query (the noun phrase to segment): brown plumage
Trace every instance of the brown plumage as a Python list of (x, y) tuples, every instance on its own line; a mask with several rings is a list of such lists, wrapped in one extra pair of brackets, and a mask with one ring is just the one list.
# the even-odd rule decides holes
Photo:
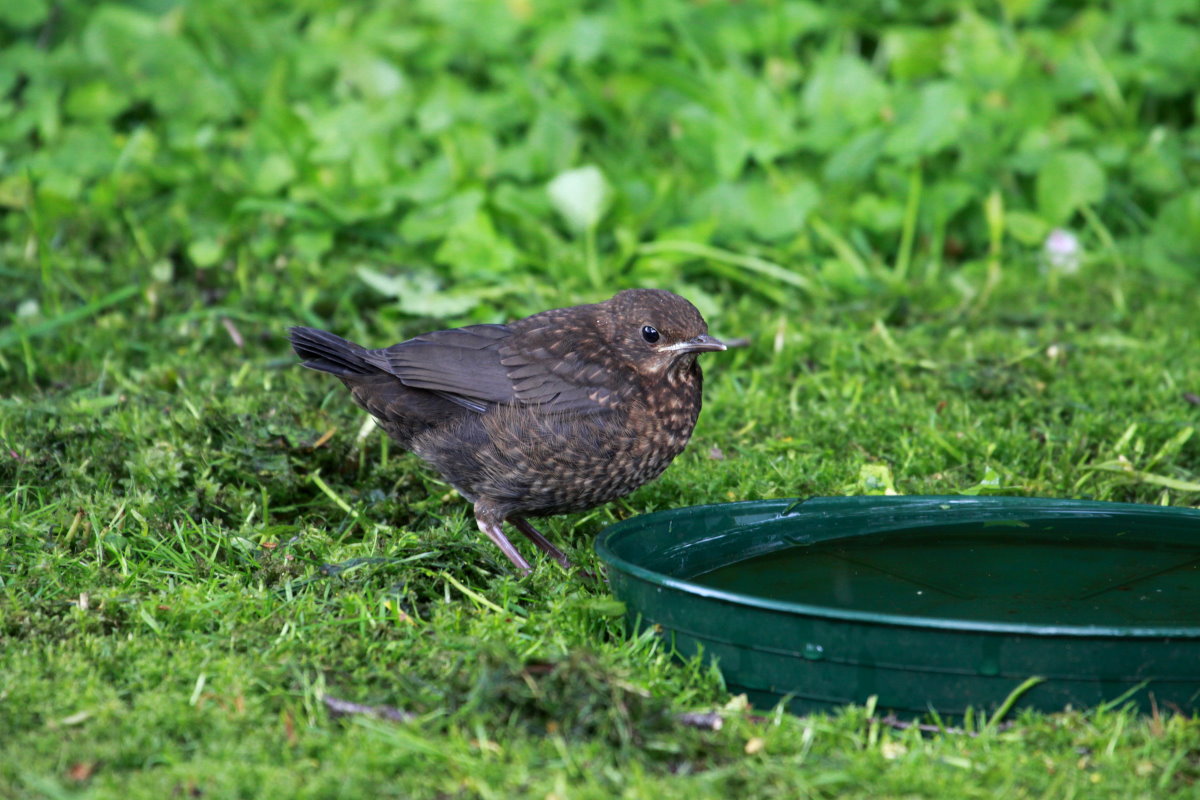
[(702, 374), (695, 355), (727, 348), (708, 334), (706, 322), (690, 302), (668, 291), (636, 289), (621, 292), (602, 303), (551, 310), (503, 325), (477, 325), (428, 333), (384, 349), (369, 350), (325, 331), (297, 326), (290, 331), (292, 345), (306, 367), (337, 375), (355, 399), (399, 445), (418, 454), (473, 504), (479, 527), (523, 573), (531, 567), (500, 530), (506, 519), (564, 567), (571, 562), (530, 524), (526, 518), (584, 510), (625, 495), (659, 475), (687, 444), (701, 408)]

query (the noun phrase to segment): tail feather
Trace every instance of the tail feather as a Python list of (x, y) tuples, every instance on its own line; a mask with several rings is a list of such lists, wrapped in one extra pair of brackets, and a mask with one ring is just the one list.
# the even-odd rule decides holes
[(372, 366), (366, 359), (367, 350), (361, 346), (329, 332), (318, 329), (298, 326), (290, 328), (289, 336), (293, 349), (302, 360), (302, 365), (308, 368), (344, 377), (370, 375), (379, 372), (378, 367)]

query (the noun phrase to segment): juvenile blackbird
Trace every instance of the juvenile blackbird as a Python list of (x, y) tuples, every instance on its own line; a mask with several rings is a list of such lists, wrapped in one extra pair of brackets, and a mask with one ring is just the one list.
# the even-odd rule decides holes
[(659, 475), (687, 444), (701, 409), (702, 374), (696, 354), (727, 349), (724, 343), (708, 335), (706, 322), (691, 302), (663, 290), (635, 289), (621, 292), (604, 302), (545, 311), (507, 324), (482, 324), (424, 334), (384, 349), (367, 349), (318, 328), (294, 327), (289, 331), (292, 345), (306, 367), (335, 375), (349, 388), (354, 400), (400, 445), (417, 453), (473, 504), (478, 526), (524, 574), (531, 567), (500, 529), (506, 520), (566, 568), (569, 559), (530, 524), (526, 518), (584, 510), (623, 496)]

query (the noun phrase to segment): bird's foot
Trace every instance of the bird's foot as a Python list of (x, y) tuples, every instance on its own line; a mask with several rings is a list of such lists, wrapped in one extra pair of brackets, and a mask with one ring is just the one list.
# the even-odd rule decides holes
[(566, 555), (551, 543), (530, 523), (523, 517), (509, 517), (508, 521), (545, 553), (555, 559), (563, 568), (568, 570), (572, 567), (572, 563)]
[[(495, 511), (478, 500), (475, 505), (477, 523), (479, 528), (505, 555), (523, 575), (528, 575), (533, 569), (502, 531), (501, 521)], [(553, 559), (565, 570), (571, 570), (575, 567), (568, 556), (554, 545), (525, 518), (517, 516), (511, 516), (506, 519), (537, 547)], [(589, 570), (575, 569), (583, 579), (590, 581), (598, 580), (597, 576)]]
[(499, 522), (487, 520), (477, 517), (477, 523), (480, 530), (495, 544), (499, 547), (504, 554), (517, 568), (524, 575), (531, 573), (531, 566), (502, 532)]
[(599, 576), (590, 570), (575, 566), (571, 560), (560, 550), (552, 544), (524, 518), (511, 516), (508, 520), (537, 546), (550, 556), (555, 559), (564, 570), (574, 570), (586, 582), (600, 582)]

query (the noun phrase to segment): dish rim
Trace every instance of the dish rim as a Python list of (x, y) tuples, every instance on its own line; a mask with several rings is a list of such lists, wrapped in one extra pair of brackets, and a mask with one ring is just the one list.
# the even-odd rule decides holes
[(883, 496), (862, 495), (858, 496), (769, 499), (697, 505), (652, 512), (617, 522), (601, 532), (594, 545), (598, 556), (613, 570), (662, 588), (731, 605), (744, 606), (792, 616), (811, 617), (873, 625), (943, 631), (1009, 634), (1043, 637), (1071, 637), (1109, 639), (1200, 639), (1200, 619), (1195, 626), (1087, 625), (1048, 624), (964, 619), (842, 609), (831, 606), (773, 599), (719, 589), (656, 571), (629, 560), (617, 552), (623, 538), (645, 531), (647, 524), (670, 522), (673, 518), (741, 506), (755, 506), (764, 510), (779, 507), (776, 519), (814, 513), (828, 514), (836, 506), (852, 507), (860, 513), (875, 504), (895, 510), (899, 507), (927, 508), (944, 505), (993, 509), (1010, 508), (1014, 511), (1071, 516), (1128, 516), (1134, 518), (1180, 518), (1196, 522), (1197, 545), (1200, 549), (1200, 509), (1118, 502), (1048, 498), (953, 495), (917, 495)]

